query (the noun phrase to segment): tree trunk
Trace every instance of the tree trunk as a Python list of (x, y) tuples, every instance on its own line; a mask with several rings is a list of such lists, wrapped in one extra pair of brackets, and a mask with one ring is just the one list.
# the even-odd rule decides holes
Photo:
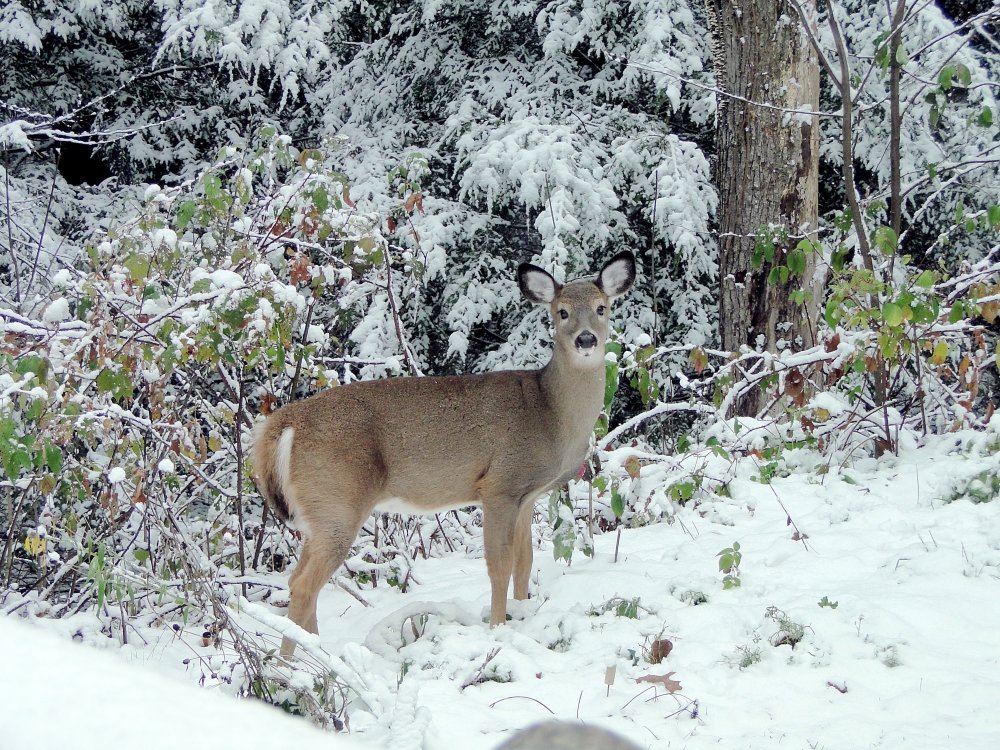
[[(786, 265), (786, 253), (805, 237), (816, 239), (818, 203), (818, 116), (788, 111), (817, 112), (819, 105), (819, 69), (816, 54), (799, 22), (795, 8), (783, 0), (706, 0), (712, 25), (719, 93), (717, 182), (720, 192), (720, 323), (724, 350), (737, 351), (742, 345), (773, 352), (789, 348), (800, 349), (812, 346), (821, 285), (815, 281), (815, 257), (808, 253), (805, 273), (778, 286), (767, 282), (772, 265)], [(754, 271), (751, 260), (759, 230), (770, 225), (786, 228), (788, 241), (775, 244), (774, 260)], [(755, 413), (764, 405), (762, 392), (738, 405), (739, 413)], [(804, 288), (810, 296), (805, 304), (793, 302), (791, 293)], [(814, 2), (805, 0), (808, 18), (815, 18)]]

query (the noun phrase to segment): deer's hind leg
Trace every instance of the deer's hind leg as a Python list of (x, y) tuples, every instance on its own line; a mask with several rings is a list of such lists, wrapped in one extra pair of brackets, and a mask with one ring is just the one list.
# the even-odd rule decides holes
[[(318, 634), (317, 611), (317, 601), (320, 590), (345, 560), (366, 516), (349, 510), (348, 504), (342, 501), (334, 500), (323, 504), (323, 508), (328, 511), (329, 518), (311, 521), (297, 567), (289, 578), (290, 600), (288, 615), (293, 622), (309, 632)], [(282, 640), (281, 652), (282, 656), (290, 656), (295, 649), (295, 642), (287, 637)]]

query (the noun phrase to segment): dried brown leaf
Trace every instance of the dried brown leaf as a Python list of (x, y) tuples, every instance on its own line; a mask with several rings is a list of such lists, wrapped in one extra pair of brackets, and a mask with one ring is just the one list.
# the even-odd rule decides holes
[(672, 694), (680, 691), (683, 688), (680, 682), (671, 678), (676, 672), (669, 672), (663, 675), (645, 675), (635, 679), (636, 683), (650, 683), (662, 686), (667, 692)]
[(673, 643), (668, 639), (657, 639), (652, 644), (650, 648), (649, 661), (654, 664), (658, 664), (666, 658), (673, 649)]
[(639, 478), (641, 471), (641, 466), (637, 457), (635, 456), (631, 456), (624, 462), (624, 468), (633, 481)]

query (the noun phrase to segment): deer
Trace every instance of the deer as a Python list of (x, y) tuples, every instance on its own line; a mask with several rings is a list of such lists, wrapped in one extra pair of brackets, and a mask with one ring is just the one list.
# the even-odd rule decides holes
[[(551, 359), (540, 369), (425, 377), (397, 377), (339, 385), (277, 409), (255, 428), (252, 458), (254, 481), (274, 514), (299, 532), (304, 540), (299, 559), (289, 579), (288, 618), (302, 629), (318, 635), (317, 600), (320, 590), (344, 561), (365, 520), (375, 511), (432, 514), (475, 505), (482, 507), (485, 560), (491, 588), (489, 625), (495, 627), (505, 623), (511, 578), (515, 600), (527, 600), (533, 557), (531, 526), (535, 500), (575, 477), (587, 457), (595, 424), (605, 404), (605, 353), (611, 302), (629, 291), (637, 274), (633, 253), (624, 250), (609, 260), (595, 277), (560, 283), (547, 271), (529, 263), (519, 264), (517, 279), (522, 296), (532, 304), (549, 308), (554, 336)], [(280, 655), (292, 656), (296, 644), (293, 638), (283, 637)]]

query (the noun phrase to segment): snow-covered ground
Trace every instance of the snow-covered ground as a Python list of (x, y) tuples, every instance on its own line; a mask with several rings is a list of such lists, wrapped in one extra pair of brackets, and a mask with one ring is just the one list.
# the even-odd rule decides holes
[[(787, 455), (789, 474), (765, 485), (753, 480), (761, 465), (751, 457), (740, 460), (728, 497), (705, 497), (697, 506), (678, 509), (674, 521), (600, 536), (594, 559), (577, 554), (570, 567), (553, 561), (548, 547), (536, 551), (533, 599), (514, 609), (515, 620), (493, 631), (483, 623), (489, 588), (483, 560), (461, 555), (417, 562), (414, 574), (418, 583), (406, 595), (386, 586), (362, 593), (370, 608), (332, 584), (320, 597), (320, 639), (326, 651), (350, 667), (372, 710), (357, 707), (351, 714), (351, 735), (374, 747), (491, 750), (520, 728), (553, 717), (611, 728), (646, 748), (941, 748), (969, 750), (1000, 748), (1000, 501), (973, 503), (966, 490), (988, 494), (999, 463), (987, 432), (937, 438), (896, 458), (862, 459), (843, 469), (808, 451)], [(53, 730), (75, 733), (71, 725), (97, 716), (109, 733), (134, 721), (152, 736), (189, 730), (189, 746), (214, 746), (206, 732), (224, 725), (229, 746), (263, 747), (272, 732), (310, 748), (319, 732), (276, 712), (167, 682), (151, 671), (198, 678), (181, 660), (204, 648), (196, 637), (183, 646), (171, 631), (146, 633), (149, 646), (103, 644), (126, 660), (147, 662), (144, 670), (0, 619), (0, 746), (30, 746)], [(739, 541), (741, 586), (724, 590), (716, 554)], [(655, 639), (670, 639), (674, 648), (659, 665), (646, 659)], [(681, 687), (671, 694), (662, 683), (637, 680), (671, 673)], [(68, 639), (73, 623), (41, 623)], [(615, 667), (614, 684), (604, 684), (609, 665)], [(169, 747), (185, 747), (172, 733)], [(780, 642), (801, 635), (795, 647)]]

